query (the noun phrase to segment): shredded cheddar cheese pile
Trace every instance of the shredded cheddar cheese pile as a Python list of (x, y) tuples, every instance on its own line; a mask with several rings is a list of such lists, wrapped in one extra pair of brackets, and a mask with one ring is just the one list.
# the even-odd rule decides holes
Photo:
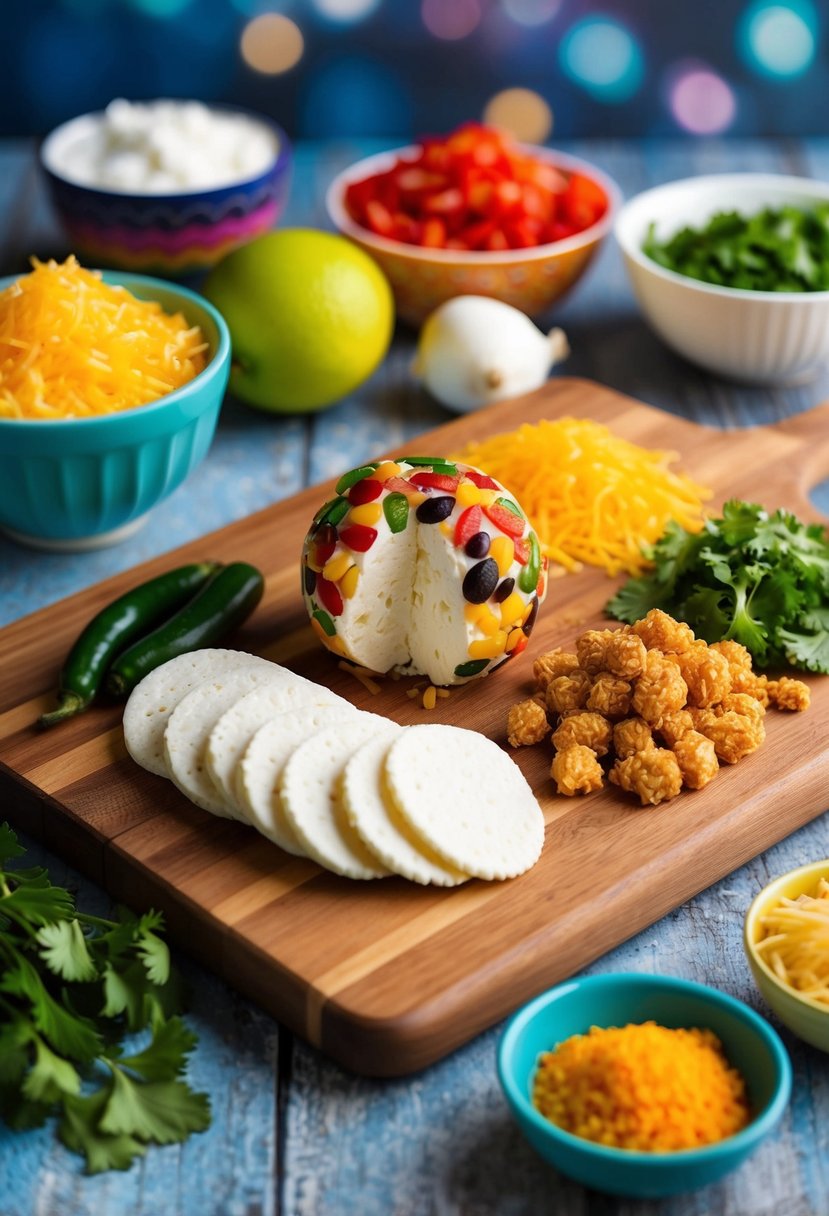
[(807, 996), (829, 1007), (829, 882), (821, 877), (814, 896), (802, 895), (795, 900), (784, 898), (761, 919), (767, 935), (757, 944), (757, 953), (772, 969), (781, 981), (802, 995)]
[(606, 1146), (646, 1152), (663, 1152), (695, 1148), (721, 1140), (741, 1130), (749, 1121), (749, 1109), (744, 1079), (727, 1061), (719, 1039), (708, 1029), (669, 1029), (650, 1022), (617, 1028), (592, 1028), (587, 1035), (575, 1035), (541, 1056), (533, 1090), (533, 1103), (543, 1116), (570, 1133)]
[(690, 531), (699, 531), (703, 517), (702, 503), (711, 493), (684, 474), (672, 472), (668, 466), (679, 457), (673, 452), (648, 450), (614, 435), (606, 426), (590, 421), (566, 417), (553, 421), (543, 420), (537, 425), (523, 424), (518, 430), (467, 445), (458, 458), (477, 467), (505, 484), (517, 496), (537, 531), (545, 556), (570, 571), (579, 569), (581, 562), (603, 567), (611, 577), (623, 571), (638, 575), (649, 566), (641, 548), (657, 541), (672, 518)]
[(124, 288), (103, 283), (100, 273), (84, 270), (72, 255), (64, 263), (32, 261), (34, 269), (0, 293), (0, 419), (58, 419), (99, 415), (147, 404), (187, 383), (205, 367), (207, 346), (199, 327), (190, 327), (181, 314), (167, 315), (156, 301), (138, 300)]

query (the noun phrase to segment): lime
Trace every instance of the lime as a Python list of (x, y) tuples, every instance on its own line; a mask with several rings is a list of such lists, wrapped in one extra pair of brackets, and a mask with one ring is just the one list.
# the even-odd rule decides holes
[(308, 412), (329, 406), (356, 388), (374, 371), (388, 349), (394, 322), (394, 307), (390, 286), (374, 260), (342, 236), (309, 229), (287, 229), (263, 235), (229, 254), (208, 276), (202, 291), (220, 310), (228, 323), (233, 350), (230, 390), (250, 405), (276, 412)]

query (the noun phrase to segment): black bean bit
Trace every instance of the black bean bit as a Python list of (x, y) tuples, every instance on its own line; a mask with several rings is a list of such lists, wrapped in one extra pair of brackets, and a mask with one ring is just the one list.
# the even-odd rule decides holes
[(499, 573), (497, 563), (490, 557), (471, 566), (464, 579), (462, 589), (464, 598), (471, 603), (483, 603), (490, 598), (498, 583)]
[(533, 628), (537, 618), (539, 607), (539, 600), (536, 595), (533, 599), (530, 613), (527, 619), (524, 623), (522, 627), (526, 635), (529, 636)]
[(306, 594), (309, 596), (313, 595), (316, 587), (316, 572), (307, 565), (304, 565), (304, 586)]
[(416, 509), (416, 517), (419, 522), (426, 524), (436, 524), (448, 518), (455, 506), (455, 498), (451, 496), (438, 496), (425, 499)]
[(313, 542), (321, 547), (336, 544), (338, 536), (336, 529), (331, 523), (323, 523), (317, 527), (313, 534)]
[(503, 580), (497, 587), (493, 595), (494, 602), (500, 603), (507, 599), (514, 589), (515, 585), (515, 579), (510, 577)]
[(465, 546), (465, 553), (469, 556), (476, 559), (482, 559), (489, 553), (491, 542), (490, 535), (484, 531), (480, 531), (472, 536), (467, 542)]

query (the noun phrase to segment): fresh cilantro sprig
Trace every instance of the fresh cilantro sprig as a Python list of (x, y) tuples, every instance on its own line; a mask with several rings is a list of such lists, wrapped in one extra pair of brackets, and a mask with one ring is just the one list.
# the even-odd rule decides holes
[[(44, 868), (13, 868), (10, 864), (25, 853), (8, 824), (0, 824), (0, 1116), (13, 1130), (42, 1125), (49, 1117), (58, 1116), (58, 1135), (69, 1148), (85, 1156), (88, 1173), (126, 1168), (151, 1145), (178, 1142), (210, 1125), (208, 1096), (194, 1092), (182, 1077), (197, 1039), (176, 1014), (180, 1004), (180, 987), (171, 969), (168, 948), (159, 935), (163, 917), (153, 911), (138, 917), (125, 910), (113, 921), (78, 912), (69, 891), (52, 884)], [(125, 1055), (124, 1036), (141, 1032), (148, 1040), (141, 1050)]]
[(700, 532), (692, 535), (673, 521), (647, 555), (655, 568), (647, 575), (627, 581), (606, 607), (610, 615), (630, 623), (642, 618), (652, 608), (659, 608), (686, 622), (707, 642), (732, 638), (747, 647), (759, 667), (790, 665), (829, 675), (829, 539), (823, 526), (802, 523), (793, 515), (779, 509), (771, 515), (760, 506), (733, 499), (724, 505), (722, 517), (708, 519)]
[(829, 203), (817, 203), (808, 210), (790, 206), (763, 210), (750, 217), (734, 212), (719, 212), (700, 228), (686, 227), (662, 242), (656, 236), (655, 224), (651, 224), (643, 244), (643, 251), (661, 266), (680, 274), (714, 284), (738, 289), (786, 292), (819, 291), (829, 289)]

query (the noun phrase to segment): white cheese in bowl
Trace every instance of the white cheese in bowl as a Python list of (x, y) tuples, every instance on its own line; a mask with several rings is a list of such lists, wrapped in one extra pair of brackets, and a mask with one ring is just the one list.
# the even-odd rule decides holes
[(278, 139), (270, 127), (242, 113), (213, 109), (194, 101), (158, 100), (141, 104), (117, 99), (102, 112), (67, 125), (66, 138), (53, 144), (49, 154), (49, 167), (61, 177), (88, 187), (138, 194), (161, 195), (213, 189), (252, 179), (265, 172), (278, 153)]

